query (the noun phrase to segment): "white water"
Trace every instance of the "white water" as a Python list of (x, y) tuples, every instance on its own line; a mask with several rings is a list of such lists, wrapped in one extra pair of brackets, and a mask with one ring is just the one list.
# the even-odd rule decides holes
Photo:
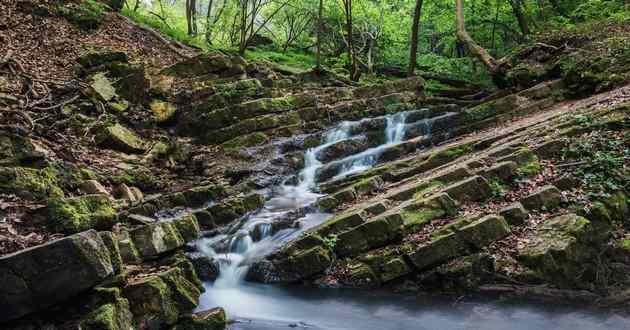
[[(220, 266), (220, 274), (218, 278), (210, 287), (204, 299), (220, 296), (221, 290), (238, 288), (243, 282), (248, 269), (247, 261), (266, 254), (283, 243), (287, 242), (303, 231), (324, 221), (329, 215), (317, 212), (306, 214), (300, 221), (301, 225), (300, 229), (286, 229), (272, 234), (271, 224), (277, 219), (281, 218), (291, 212), (312, 205), (321, 195), (313, 192), (317, 185), (316, 179), (318, 170), (324, 165), (318, 159), (319, 153), (334, 144), (350, 138), (352, 130), (362, 123), (359, 121), (343, 121), (324, 135), (322, 144), (305, 152), (305, 167), (299, 174), (299, 183), (295, 185), (283, 185), (276, 188), (271, 197), (260, 211), (248, 216), (239, 230), (231, 236), (222, 235), (209, 239), (203, 239), (197, 242), (198, 249), (218, 261)], [(373, 166), (377, 161), (384, 147), (400, 142), (404, 136), (406, 113), (400, 113), (384, 117), (387, 123), (384, 133), (385, 144), (362, 152), (346, 158), (347, 165), (343, 167), (338, 175), (347, 175)], [(217, 253), (212, 247), (216, 242), (229, 240), (227, 253)], [(255, 242), (251, 235), (255, 229), (259, 232), (260, 240)]]

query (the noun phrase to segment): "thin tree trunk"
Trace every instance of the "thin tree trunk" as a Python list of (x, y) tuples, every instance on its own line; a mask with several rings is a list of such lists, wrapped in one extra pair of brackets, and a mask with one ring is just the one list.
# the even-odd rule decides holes
[(321, 38), (323, 26), (323, 0), (319, 0), (318, 19), (317, 33), (316, 48), (316, 70), (317, 72), (321, 72)]
[(492, 33), (492, 37), (491, 42), (492, 48), (491, 48), (494, 55), (495, 57), (497, 53), (496, 44), (496, 29), (499, 17), (500, 9), (500, 5), (501, 1), (500, 0), (496, 0), (496, 11), (495, 18), (493, 22)]
[(552, 5), (552, 6), (556, 12), (560, 15), (564, 17), (568, 17), (568, 15), (560, 5), (557, 0), (549, 0)]
[(412, 25), (411, 40), (410, 55), (409, 60), (408, 73), (407, 71), (408, 76), (413, 76), (416, 67), (418, 46), (418, 42), (419, 26), (422, 8), (423, 0), (416, 0), (416, 4), (415, 6)]
[(530, 34), (529, 27), (527, 20), (523, 12), (522, 8), (522, 4), (521, 0), (510, 0), (510, 4), (512, 8), (514, 14), (517, 20), (523, 36), (526, 36)]
[(354, 81), (359, 81), (360, 75), (354, 51), (353, 33), (352, 12), (352, 0), (343, 0), (345, 15), (346, 13), (346, 27), (348, 50), (348, 54), (350, 62), (351, 67), (351, 71), (350, 78)]
[(456, 0), (456, 9), (457, 31), (457, 38), (466, 46), (470, 53), (481, 61), (491, 74), (497, 73), (498, 69), (498, 65), (496, 60), (487, 51), (487, 50), (477, 44), (470, 36), (466, 30), (465, 26), (465, 22), (463, 6), (463, 0)]

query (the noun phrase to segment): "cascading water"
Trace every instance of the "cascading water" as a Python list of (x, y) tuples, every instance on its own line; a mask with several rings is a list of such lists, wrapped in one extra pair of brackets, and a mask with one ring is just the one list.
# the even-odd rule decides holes
[[(221, 235), (208, 239), (202, 239), (197, 242), (198, 249), (219, 263), (220, 275), (213, 284), (206, 284), (207, 290), (202, 299), (201, 310), (212, 305), (232, 305), (240, 294), (239, 287), (246, 285), (244, 279), (248, 269), (248, 261), (270, 252), (281, 244), (289, 241), (305, 230), (323, 222), (330, 215), (311, 210), (300, 219), (301, 227), (297, 229), (286, 229), (273, 233), (272, 222), (300, 209), (313, 205), (321, 195), (314, 192), (317, 187), (317, 172), (324, 164), (318, 158), (319, 154), (328, 147), (352, 137), (353, 129), (360, 126), (363, 121), (343, 121), (324, 135), (322, 144), (306, 151), (304, 159), (305, 165), (299, 176), (298, 185), (283, 185), (276, 188), (261, 210), (248, 216), (232, 235)], [(386, 126), (384, 130), (384, 143), (343, 159), (344, 164), (337, 176), (343, 176), (369, 168), (376, 164), (385, 147), (401, 142), (405, 136), (407, 112), (385, 116)], [(217, 252), (213, 247), (220, 242), (224, 252)]]
[(370, 148), (362, 152), (342, 160), (343, 164), (339, 173), (332, 179), (337, 179), (366, 170), (374, 166), (385, 149), (386, 148), (394, 144), (402, 142), (407, 128), (406, 121), (409, 112), (402, 112), (392, 115), (386, 116), (385, 143), (376, 147)]

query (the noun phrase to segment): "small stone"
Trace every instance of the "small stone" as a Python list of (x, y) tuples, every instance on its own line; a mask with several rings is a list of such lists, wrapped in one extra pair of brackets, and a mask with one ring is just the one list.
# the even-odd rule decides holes
[(525, 209), (522, 204), (517, 202), (500, 210), (498, 214), (505, 218), (509, 225), (513, 225), (515, 226), (524, 224), (527, 219), (528, 219), (529, 215)]
[(116, 91), (112, 83), (107, 76), (103, 73), (97, 73), (92, 76), (90, 86), (90, 93), (91, 93), (99, 98), (103, 101), (108, 102), (115, 98), (117, 96)]
[(139, 200), (137, 200), (135, 195), (129, 187), (125, 184), (121, 184), (115, 188), (114, 191), (114, 196), (118, 198), (118, 199), (122, 199), (128, 201), (132, 203), (135, 203)]
[(163, 101), (159, 100), (153, 100), (149, 106), (153, 114), (154, 118), (157, 123), (165, 123), (170, 121), (173, 119), (177, 109), (174, 105), (168, 102)]
[(141, 202), (144, 198), (144, 196), (142, 192), (139, 188), (135, 187), (130, 187), (132, 194), (137, 202)]
[(88, 180), (83, 182), (80, 186), (80, 190), (87, 194), (96, 194), (109, 195), (109, 193), (98, 181), (94, 180)]

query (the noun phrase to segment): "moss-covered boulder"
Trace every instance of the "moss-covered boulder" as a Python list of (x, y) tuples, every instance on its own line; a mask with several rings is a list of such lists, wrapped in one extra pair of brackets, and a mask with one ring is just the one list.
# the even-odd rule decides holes
[(50, 306), (65, 300), (98, 284), (114, 273), (108, 250), (96, 231), (91, 230), (38, 246), (7, 255), (0, 258), (0, 278), (3, 284), (0, 288), (0, 307), (3, 311), (0, 315), (0, 322), (11, 320)]
[(124, 290), (124, 295), (130, 302), (132, 311), (137, 323), (149, 325), (160, 328), (165, 328), (176, 323), (180, 316), (189, 315), (197, 305), (201, 293), (198, 288), (185, 277), (181, 269), (177, 268), (172, 268), (166, 271), (150, 276), (136, 280), (128, 284)]
[(330, 235), (337, 234), (348, 229), (359, 226), (365, 222), (364, 215), (361, 211), (357, 212), (353, 212), (339, 215), (333, 217), (317, 227), (315, 231), (324, 238)]
[(201, 312), (200, 312), (181, 318), (173, 329), (174, 330), (222, 330), (226, 329), (228, 323), (225, 311), (223, 308), (216, 308)]
[(208, 76), (216, 76), (217, 78), (244, 75), (246, 63), (241, 57), (230, 57), (218, 52), (199, 54), (198, 56), (179, 62), (163, 70), (161, 74), (171, 75), (181, 77)]
[(432, 220), (447, 216), (451, 216), (457, 213), (457, 207), (455, 202), (447, 193), (440, 193), (424, 198), (423, 198), (414, 203), (405, 207), (401, 213), (404, 223), (405, 229), (409, 232), (415, 231)]
[(382, 283), (388, 282), (410, 273), (412, 269), (407, 263), (404, 256), (398, 249), (388, 248), (386, 248), (375, 250), (359, 256), (357, 259), (366, 264), (378, 275), (379, 279)]
[(37, 165), (42, 163), (46, 155), (45, 149), (32, 139), (8, 134), (0, 134), (0, 166), (28, 166)]
[(53, 231), (70, 234), (92, 229), (108, 230), (117, 222), (117, 214), (110, 199), (105, 195), (86, 195), (82, 196), (69, 198), (57, 198), (49, 200), (47, 208), (48, 214), (48, 225)]
[(79, 324), (81, 329), (92, 330), (128, 330), (134, 328), (133, 317), (130, 308), (128, 300), (122, 297), (119, 288), (98, 288), (94, 290), (96, 298), (92, 300), (98, 301), (92, 309), (92, 310), (82, 317)]
[(195, 240), (199, 238), (201, 233), (200, 232), (200, 227), (198, 222), (196, 218), (193, 214), (188, 214), (172, 221), (173, 224), (178, 231), (181, 235), (185, 242), (190, 242)]
[(603, 231), (586, 218), (573, 214), (567, 214), (550, 219), (526, 242), (523, 248), (518, 251), (517, 259), (525, 265), (536, 272), (539, 276), (560, 287), (567, 288), (588, 288), (596, 275), (598, 266), (596, 259), (601, 249), (600, 244), (607, 238), (609, 231)]
[(119, 124), (114, 125), (103, 128), (97, 136), (97, 143), (102, 146), (127, 153), (142, 153), (146, 151), (146, 143), (132, 131), (125, 127)]
[(107, 66), (107, 65), (116, 62), (128, 63), (128, 57), (126, 53), (122, 51), (112, 50), (101, 50), (99, 51), (90, 51), (82, 55), (75, 60), (81, 65), (83, 69), (90, 69)]
[(135, 247), (142, 257), (144, 259), (154, 258), (163, 253), (172, 251), (183, 246), (185, 242), (182, 236), (172, 222), (161, 222), (148, 225), (142, 226), (133, 230), (129, 233)]
[(63, 197), (64, 193), (60, 187), (60, 182), (59, 173), (54, 167), (47, 167), (42, 169), (38, 169), (25, 167), (0, 167), (0, 192), (7, 194), (14, 194), (23, 198), (32, 199), (39, 199)]
[(332, 260), (330, 252), (322, 245), (303, 250), (296, 250), (285, 258), (281, 259), (274, 263), (283, 278), (291, 282), (310, 278), (323, 272), (331, 265)]

